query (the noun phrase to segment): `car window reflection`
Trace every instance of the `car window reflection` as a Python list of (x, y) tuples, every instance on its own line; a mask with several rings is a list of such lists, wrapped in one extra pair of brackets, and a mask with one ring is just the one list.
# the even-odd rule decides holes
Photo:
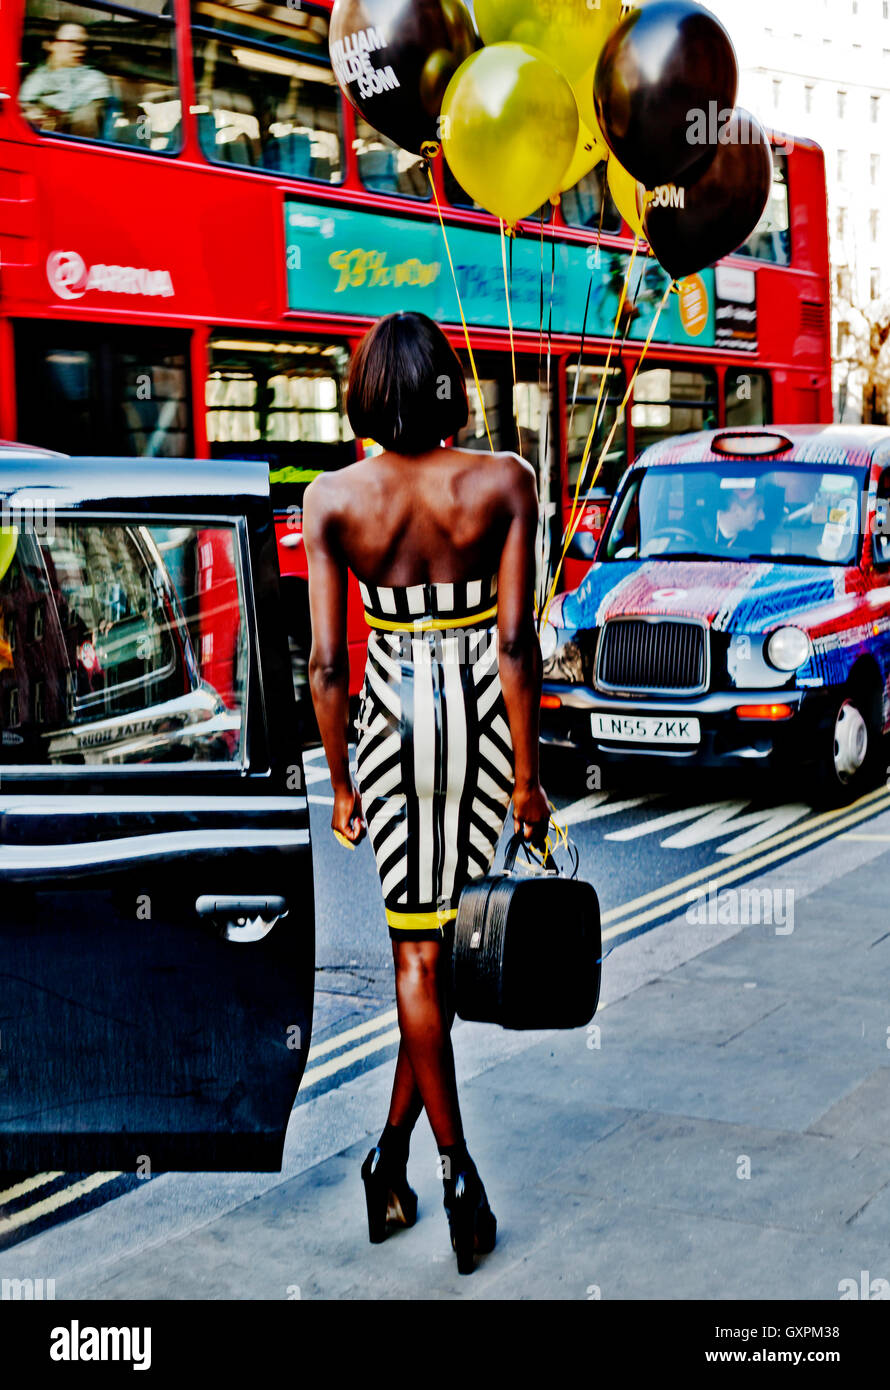
[(233, 526), (149, 526), (125, 522), (54, 519), (39, 534), (27, 527), (7, 526), (0, 534), (0, 758), (6, 764), (72, 764), (243, 763), (247, 672), (247, 630), (235, 532)]

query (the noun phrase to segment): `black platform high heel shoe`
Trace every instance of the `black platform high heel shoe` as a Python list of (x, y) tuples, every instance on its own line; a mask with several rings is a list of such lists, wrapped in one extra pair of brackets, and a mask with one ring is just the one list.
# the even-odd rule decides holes
[(415, 1224), (417, 1216), (418, 1197), (408, 1183), (405, 1167), (394, 1165), (379, 1146), (369, 1152), (362, 1166), (361, 1175), (365, 1190), (370, 1242), (377, 1244), (386, 1239), (388, 1223), (409, 1227)]
[(475, 1254), (488, 1254), (494, 1249), (496, 1241), (497, 1221), (490, 1207), (484, 1187), (475, 1166), (461, 1168), (454, 1179), (445, 1180), (444, 1204), (449, 1223), (452, 1246), (456, 1254), (459, 1275), (471, 1274), (475, 1266)]

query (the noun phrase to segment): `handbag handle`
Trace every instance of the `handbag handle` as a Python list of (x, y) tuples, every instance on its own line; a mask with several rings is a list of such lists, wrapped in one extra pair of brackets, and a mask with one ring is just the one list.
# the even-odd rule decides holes
[[(504, 866), (504, 873), (511, 874), (514, 868), (519, 849), (527, 844), (522, 833), (516, 833), (511, 839), (505, 853)], [(545, 868), (546, 873), (551, 873), (556, 876), (560, 876), (559, 866), (555, 862), (551, 856), (551, 868)]]

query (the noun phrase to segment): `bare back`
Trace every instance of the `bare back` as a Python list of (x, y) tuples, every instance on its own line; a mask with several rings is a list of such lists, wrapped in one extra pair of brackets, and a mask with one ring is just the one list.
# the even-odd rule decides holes
[(527, 492), (533, 477), (530, 467), (513, 454), (490, 455), (444, 448), (411, 458), (389, 453), (361, 461), (325, 479), (325, 508), (343, 560), (359, 579), (369, 584), (395, 586), (457, 582), (498, 573), (509, 531), (517, 492)]

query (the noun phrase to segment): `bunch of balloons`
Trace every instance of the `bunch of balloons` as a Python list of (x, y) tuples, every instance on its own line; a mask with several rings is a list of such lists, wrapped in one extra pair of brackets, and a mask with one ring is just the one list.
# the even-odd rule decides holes
[(511, 227), (570, 188), (606, 158), (609, 189), (626, 222), (649, 246), (673, 279), (692, 273), (736, 249), (756, 227), (771, 194), (772, 161), (768, 139), (756, 119), (737, 107), (738, 65), (732, 42), (722, 24), (696, 0), (474, 0), (475, 22), (463, 0), (335, 0), (330, 33), (331, 62), (343, 92), (373, 127), (410, 152), (430, 156), (441, 144), (455, 177), (472, 198)]

